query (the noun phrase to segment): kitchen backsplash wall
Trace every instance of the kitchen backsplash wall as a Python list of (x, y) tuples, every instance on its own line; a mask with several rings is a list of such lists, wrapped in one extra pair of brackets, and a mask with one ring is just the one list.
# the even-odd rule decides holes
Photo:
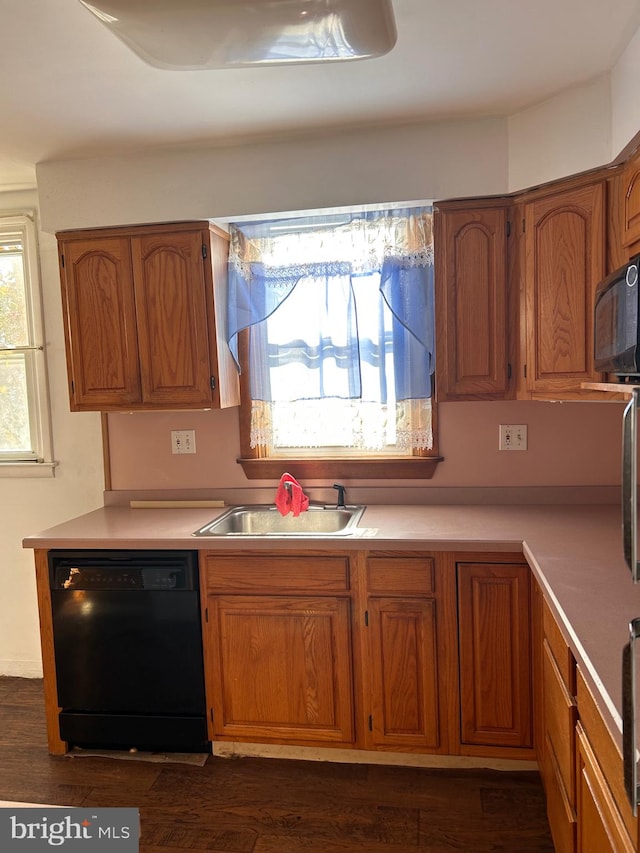
[[(420, 485), (435, 489), (442, 487), (581, 486), (614, 486), (620, 483), (621, 425), (623, 403), (519, 402), (476, 402), (443, 404), (439, 405), (440, 452), (445, 458), (431, 481), (422, 481)], [(239, 454), (238, 409), (220, 411), (113, 414), (108, 415), (112, 490), (240, 488), (272, 484), (267, 481), (248, 481), (236, 461)], [(498, 451), (499, 424), (528, 424), (528, 451)], [(171, 450), (171, 430), (195, 429), (196, 455), (172, 455)], [(362, 485), (380, 489), (381, 494), (389, 496), (392, 485), (417, 485), (409, 481), (377, 483), (361, 481)], [(282, 471), (288, 470), (283, 460)]]

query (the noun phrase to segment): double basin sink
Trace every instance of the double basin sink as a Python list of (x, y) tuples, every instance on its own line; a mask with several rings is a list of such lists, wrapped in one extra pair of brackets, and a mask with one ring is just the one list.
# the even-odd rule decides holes
[(350, 536), (357, 530), (358, 522), (365, 510), (365, 506), (351, 506), (341, 507), (318, 505), (313, 505), (296, 517), (290, 514), (283, 517), (276, 507), (271, 505), (249, 505), (232, 507), (220, 516), (193, 533), (194, 536), (205, 537), (297, 536), (310, 538), (321, 537)]

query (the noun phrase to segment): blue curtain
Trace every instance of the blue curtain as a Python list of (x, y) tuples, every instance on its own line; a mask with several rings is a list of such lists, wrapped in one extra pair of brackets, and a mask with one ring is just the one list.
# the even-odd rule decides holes
[[(286, 220), (233, 224), (229, 269), (228, 335), (230, 349), (238, 363), (237, 337), (240, 330), (251, 328), (251, 398), (268, 401), (290, 398), (291, 387), (299, 388), (297, 399), (339, 398), (387, 401), (388, 368), (392, 360), (396, 400), (430, 398), (434, 360), (434, 294), (432, 245), (406, 247), (403, 243), (407, 222), (428, 216), (430, 236), (430, 207)], [(293, 234), (292, 252), (283, 256), (273, 249), (284, 234)], [(305, 254), (310, 234), (316, 257)], [(348, 235), (356, 233), (352, 257)], [(392, 314), (385, 322), (384, 304)], [(373, 317), (371, 305), (376, 305), (377, 316)], [(380, 248), (381, 233), (386, 243)], [(267, 319), (272, 318), (268, 335)], [(278, 330), (272, 340), (277, 319)], [(397, 246), (392, 238), (399, 235)]]

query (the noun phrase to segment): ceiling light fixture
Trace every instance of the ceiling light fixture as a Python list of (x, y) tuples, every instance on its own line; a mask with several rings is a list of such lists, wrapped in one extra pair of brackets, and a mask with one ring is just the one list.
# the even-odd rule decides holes
[(389, 52), (396, 42), (396, 30), (391, 0), (91, 0), (79, 1), (138, 55), (151, 65), (166, 69), (192, 70), (259, 65), (353, 60), (377, 57)]

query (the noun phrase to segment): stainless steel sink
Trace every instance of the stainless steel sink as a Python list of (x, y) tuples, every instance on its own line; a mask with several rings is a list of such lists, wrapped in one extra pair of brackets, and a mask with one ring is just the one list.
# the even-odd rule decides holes
[(350, 536), (356, 531), (358, 522), (365, 510), (365, 506), (349, 506), (343, 507), (312, 505), (297, 517), (290, 515), (282, 516), (274, 505), (248, 505), (233, 507), (214, 520), (193, 533), (194, 536), (213, 537), (245, 537), (258, 536), (311, 537)]

